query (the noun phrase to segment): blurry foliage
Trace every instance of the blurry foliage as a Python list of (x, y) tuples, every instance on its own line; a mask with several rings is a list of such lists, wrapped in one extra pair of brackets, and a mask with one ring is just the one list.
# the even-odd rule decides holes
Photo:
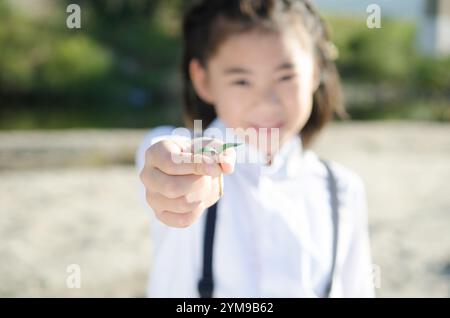
[[(178, 73), (180, 50), (179, 31), (180, 13), (189, 1), (175, 0), (102, 0), (90, 1), (60, 0), (54, 2), (57, 14), (45, 19), (32, 18), (1, 0), (0, 3), (0, 128), (64, 127), (109, 126), (145, 127), (175, 120), (179, 119)], [(82, 29), (66, 29), (66, 6), (70, 3), (78, 3), (82, 9)]]
[(112, 62), (110, 52), (88, 36), (79, 32), (70, 33), (66, 30), (54, 26), (55, 21), (39, 21), (27, 19), (7, 8), (3, 5), (0, 9), (1, 22), (0, 33), (0, 89), (0, 94), (7, 97), (14, 97), (49, 94), (49, 95), (62, 93), (75, 90), (79, 92), (90, 83), (100, 80), (108, 75), (111, 69)]
[(416, 57), (414, 52), (415, 40), (415, 29), (414, 25), (406, 22), (392, 21), (385, 18), (381, 29), (370, 29), (366, 27), (364, 19), (346, 18), (329, 18), (328, 20), (332, 29), (333, 38), (340, 52), (340, 58), (337, 62), (342, 74), (345, 78), (375, 82), (392, 81), (402, 81), (411, 76), (414, 71)]
[[(358, 87), (369, 82), (372, 86), (370, 98), (364, 103), (352, 101), (352, 97), (347, 98), (347, 106), (352, 117), (358, 119), (379, 119), (396, 118), (450, 121), (450, 57), (444, 58), (438, 58), (424, 57), (419, 54), (416, 45), (416, 27), (413, 23), (399, 20), (394, 21), (384, 18), (380, 29), (367, 29), (365, 19), (360, 19), (348, 17), (327, 17), (332, 33), (332, 38), (339, 50), (338, 68), (346, 84)], [(394, 98), (381, 98), (378, 87), (386, 92), (395, 91)], [(378, 99), (376, 104), (369, 100)]]
[(450, 56), (445, 58), (434, 59), (432, 58), (425, 58), (419, 61), (417, 66), (416, 73), (416, 77), (417, 85), (422, 90), (429, 93), (433, 95), (446, 95), (449, 99), (450, 87)]
[[(5, 2), (0, 0), (0, 128), (67, 127), (93, 126), (102, 127), (144, 127), (165, 123), (180, 123), (180, 79), (179, 75), (180, 57), (180, 24), (182, 11), (195, 0), (114, 0), (78, 1), (74, 0), (54, 1), (58, 14), (46, 19), (33, 19), (16, 11)], [(376, 86), (388, 85), (395, 91), (406, 93), (399, 101), (391, 101), (381, 108), (369, 101), (354, 111), (349, 99), (350, 112), (354, 117), (363, 119), (384, 118), (383, 114), (404, 117), (410, 107), (399, 106), (395, 109), (387, 108), (389, 104), (408, 105), (410, 100), (414, 102), (414, 109), (434, 104), (426, 100), (432, 98), (438, 100), (438, 111), (423, 112), (414, 110), (414, 117), (423, 114), (426, 119), (450, 120), (448, 113), (450, 89), (450, 58), (436, 59), (419, 57), (415, 48), (415, 26), (408, 22), (383, 20), (383, 29), (367, 29), (365, 19), (329, 17), (333, 39), (339, 49), (338, 67), (346, 83), (352, 85), (367, 83)], [(68, 30), (65, 25), (66, 13), (65, 8), (68, 3), (79, 3), (82, 9), (82, 30)]]
[(17, 16), (13, 15), (13, 11), (6, 7), (5, 3), (0, 2), (0, 19), (1, 23), (0, 32), (0, 87), (3, 91), (7, 89), (22, 91), (27, 91), (33, 89), (33, 85), (36, 80), (36, 66), (42, 62), (42, 53), (38, 47), (39, 41), (45, 40), (45, 34), (39, 30), (33, 30), (31, 22)]
[(344, 79), (351, 82), (389, 83), (393, 85), (403, 86), (408, 85), (411, 91), (422, 93), (426, 95), (432, 93), (446, 98), (450, 92), (450, 57), (442, 58), (423, 57), (417, 52), (416, 41), (416, 26), (410, 22), (383, 19), (382, 29), (368, 29), (365, 25), (365, 20), (346, 17), (328, 17), (328, 21), (332, 31), (332, 38), (339, 50), (339, 57), (337, 64), (341, 74)]
[(48, 55), (49, 59), (43, 68), (42, 73), (42, 79), (48, 86), (54, 89), (72, 89), (81, 88), (91, 81), (96, 81), (109, 72), (111, 68), (112, 60), (111, 56), (108, 51), (98, 46), (98, 44), (90, 39), (82, 35), (76, 35), (76, 36), (65, 38), (58, 42)]

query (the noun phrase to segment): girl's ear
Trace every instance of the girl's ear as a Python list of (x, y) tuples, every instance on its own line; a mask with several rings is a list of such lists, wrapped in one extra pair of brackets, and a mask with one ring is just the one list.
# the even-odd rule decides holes
[(316, 62), (314, 66), (313, 77), (313, 93), (315, 93), (319, 87), (320, 86), (321, 78), (321, 71), (319, 66), (317, 62)]
[(189, 72), (192, 84), (198, 96), (204, 101), (209, 104), (213, 104), (213, 99), (212, 99), (206, 70), (201, 64), (198, 59), (192, 59), (189, 64)]

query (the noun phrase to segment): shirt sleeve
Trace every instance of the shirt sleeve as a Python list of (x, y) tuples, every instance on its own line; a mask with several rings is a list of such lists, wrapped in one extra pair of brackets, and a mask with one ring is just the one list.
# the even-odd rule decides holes
[(372, 263), (370, 248), (368, 224), (368, 213), (365, 189), (362, 180), (356, 175), (352, 181), (353, 186), (349, 192), (350, 199), (353, 203), (353, 210), (354, 222), (350, 239), (350, 246), (343, 262), (342, 271), (342, 285), (343, 297), (355, 297), (362, 298), (375, 297), (374, 282), (379, 278), (377, 268)]

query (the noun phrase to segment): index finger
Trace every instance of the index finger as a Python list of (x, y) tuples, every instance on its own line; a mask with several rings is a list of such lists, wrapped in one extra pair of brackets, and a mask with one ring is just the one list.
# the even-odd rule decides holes
[(215, 177), (219, 176), (222, 172), (220, 166), (211, 158), (205, 155), (188, 153), (186, 152), (179, 152), (175, 153), (171, 153), (169, 157), (160, 164), (159, 169), (168, 174), (173, 175), (187, 175), (191, 174), (200, 175), (206, 175), (210, 176)]

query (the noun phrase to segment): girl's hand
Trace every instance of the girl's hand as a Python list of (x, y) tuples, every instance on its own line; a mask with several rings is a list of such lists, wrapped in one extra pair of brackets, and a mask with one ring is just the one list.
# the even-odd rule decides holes
[(191, 141), (165, 140), (156, 143), (147, 149), (145, 157), (145, 165), (140, 174), (140, 178), (146, 188), (146, 199), (158, 219), (169, 226), (182, 228), (193, 224), (205, 209), (217, 202), (220, 197), (220, 189), (221, 173), (233, 173), (236, 159), (236, 154), (234, 148), (228, 148), (219, 154), (201, 153), (194, 153), (194, 150), (199, 150), (205, 147), (221, 150), (223, 145), (220, 140), (202, 138)]

